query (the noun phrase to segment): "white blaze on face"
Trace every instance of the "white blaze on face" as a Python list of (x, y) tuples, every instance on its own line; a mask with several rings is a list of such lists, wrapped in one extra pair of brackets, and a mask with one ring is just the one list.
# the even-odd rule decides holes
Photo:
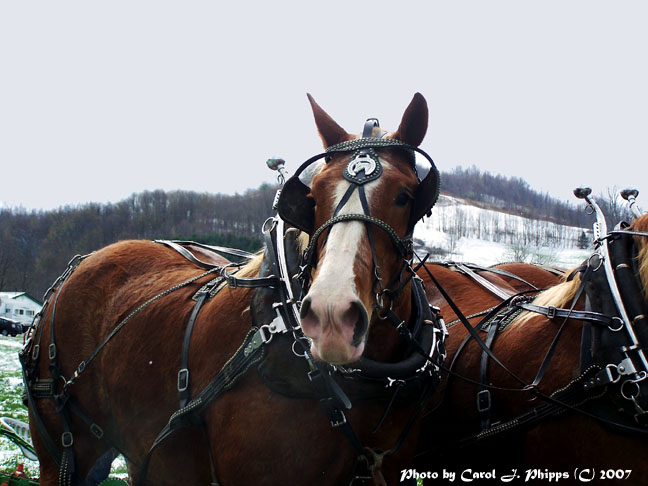
[[(356, 293), (354, 267), (362, 239), (366, 233), (366, 226), (364, 222), (358, 221), (350, 221), (335, 224), (330, 228), (323, 254), (318, 265), (319, 272), (308, 294), (326, 295), (331, 300), (346, 296), (351, 292)], [(359, 188), (356, 188), (350, 198), (344, 205), (338, 214), (363, 214), (364, 210), (360, 201)], [(333, 208), (337, 207), (351, 183), (343, 179), (336, 185)], [(363, 185), (367, 201), (371, 208), (372, 196), (381, 182), (381, 178)], [(381, 160), (383, 171), (389, 170), (389, 165)]]
[[(301, 325), (305, 335), (311, 339), (311, 351), (314, 357), (331, 363), (340, 364), (353, 362), (361, 356), (364, 349), (366, 334), (370, 318), (371, 303), (372, 295), (359, 295), (356, 286), (356, 277), (354, 269), (357, 260), (362, 259), (368, 268), (357, 279), (370, 279), (369, 286), (373, 280), (373, 273), (371, 269), (371, 254), (359, 256), (366, 233), (366, 223), (362, 221), (345, 221), (330, 226), (324, 247), (320, 256), (315, 277), (301, 308)], [(357, 188), (355, 184), (351, 195), (341, 208), (338, 215), (351, 214), (365, 214)], [(337, 208), (351, 186), (350, 182), (342, 180), (333, 188), (333, 208)], [(362, 185), (370, 208), (373, 199), (378, 195), (377, 190), (385, 179), (380, 178)]]

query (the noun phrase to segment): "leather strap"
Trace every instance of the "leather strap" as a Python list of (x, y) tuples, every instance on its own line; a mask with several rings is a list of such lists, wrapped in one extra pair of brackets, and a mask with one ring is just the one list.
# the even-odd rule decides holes
[(529, 387), (535, 389), (542, 379), (547, 369), (555, 351), (562, 333), (565, 328), (568, 321), (572, 317), (572, 313), (585, 288), (586, 285), (593, 271), (593, 267), (589, 265), (581, 278), (581, 282), (575, 294), (570, 308), (567, 313), (548, 350), (547, 351), (535, 378)]
[(499, 366), (505, 371), (516, 381), (526, 388), (527, 387), (527, 383), (502, 363), (492, 352), (480, 337), (475, 329), (470, 324), (467, 319), (436, 278), (425, 265), (424, 268), (428, 274), (428, 275), (450, 307), (460, 320), (471, 336), (488, 356)]
[[(480, 363), (480, 379), (481, 385), (477, 397), (477, 408), (480, 416), (481, 430), (485, 430), (490, 426), (491, 418), (491, 409), (492, 403), (490, 390), (487, 388), (488, 384), (488, 353), (482, 352)], [(491, 350), (496, 336), (498, 332), (501, 321), (501, 316), (497, 315), (490, 323), (485, 345)]]
[(203, 261), (197, 258), (196, 256), (183, 246), (174, 241), (166, 240), (155, 240), (156, 243), (160, 243), (173, 249), (180, 254), (189, 261), (194, 264), (202, 268), (206, 269), (210, 269), (215, 267), (218, 265), (211, 264)]
[(525, 310), (546, 316), (550, 319), (557, 317), (575, 319), (589, 322), (601, 325), (610, 326), (614, 324), (615, 319), (611, 317), (601, 313), (589, 311), (582, 311), (559, 308), (548, 306), (541, 306), (529, 303), (518, 303), (517, 306)]
[(199, 312), (209, 295), (209, 291), (205, 291), (200, 294), (191, 314), (186, 328), (182, 347), (181, 364), (178, 376), (177, 386), (179, 394), (179, 408), (183, 408), (190, 399), (190, 375), (188, 366), (190, 343), (191, 337), (196, 319)]
[(279, 281), (278, 277), (274, 276), (254, 278), (239, 278), (232, 274), (224, 273), (228, 286), (232, 289), (239, 287), (244, 288), (276, 287), (279, 285)]
[(253, 327), (248, 333), (240, 347), (221, 369), (220, 371), (202, 391), (184, 407), (173, 413), (168, 422), (158, 435), (148, 452), (140, 468), (139, 481), (138, 486), (145, 482), (148, 468), (152, 455), (159, 445), (180, 428), (201, 423), (203, 413), (208, 406), (225, 391), (229, 389), (246, 373), (248, 369), (263, 358), (265, 351), (263, 344), (265, 343), (262, 332), (258, 329)]
[(362, 136), (364, 138), (368, 138), (373, 136), (373, 131), (375, 127), (379, 127), (379, 123), (378, 119), (374, 118), (368, 118), (365, 123), (364, 126)]

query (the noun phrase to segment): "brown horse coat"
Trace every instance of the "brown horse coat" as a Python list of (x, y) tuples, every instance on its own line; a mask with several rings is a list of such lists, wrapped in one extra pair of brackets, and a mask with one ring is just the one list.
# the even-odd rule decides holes
[[(568, 479), (561, 479), (560, 484), (582, 484), (574, 477), (575, 469), (593, 468), (598, 480), (607, 469), (632, 471), (628, 484), (645, 484), (648, 480), (648, 466), (644, 459), (648, 451), (648, 444), (644, 438), (618, 432), (590, 418), (571, 412), (548, 418), (529, 428), (520, 428), (459, 447), (461, 440), (476, 435), (480, 429), (480, 418), (477, 409), (478, 386), (461, 378), (479, 381), (482, 350), (472, 339), (457, 356), (458, 349), (468, 333), (462, 324), (458, 323), (449, 328), (447, 365), (456, 360), (453, 370), (457, 374), (446, 378), (445, 387), (439, 389), (424, 421), (417, 465), (419, 470), (438, 470), (445, 468), (460, 473), (468, 469), (475, 471), (490, 471), (495, 468), (498, 476), (516, 473), (524, 480), (526, 471), (536, 470), (569, 473)], [(516, 321), (497, 337), (492, 350), (504, 365), (527, 383), (532, 383), (563, 319), (550, 320), (543, 316), (531, 314), (525, 319)], [(579, 362), (582, 322), (569, 319), (538, 389), (548, 396), (580, 375)], [(427, 265), (429, 269), (466, 316), (497, 305), (501, 300), (466, 276), (437, 265)], [(579, 281), (560, 284), (557, 275), (525, 263), (498, 266), (519, 275), (540, 288), (550, 287), (549, 295), (553, 305), (569, 307), (571, 303), (560, 295), (572, 295)], [(531, 392), (511, 391), (492, 389), (492, 422), (510, 420), (540, 403)], [(489, 384), (501, 388), (520, 389), (521, 385), (504, 370), (490, 360), (488, 371)], [(419, 272), (425, 282), (429, 299), (441, 307), (446, 323), (457, 318), (425, 272)], [(505, 289), (518, 283), (505, 277), (498, 283)], [(645, 217), (638, 225), (645, 230), (648, 222)], [(469, 320), (474, 326), (483, 317), (475, 317)], [(490, 280), (495, 281), (501, 277), (491, 275)], [(487, 336), (480, 332), (482, 340)]]
[[(234, 387), (214, 403), (204, 417), (218, 477), (225, 484), (330, 484), (349, 476), (357, 455), (340, 433), (331, 426), (315, 400), (293, 399), (271, 392), (252, 369)], [(190, 298), (210, 277), (204, 277), (194, 284), (174, 292), (154, 303), (131, 320), (87, 368), (70, 390), (82, 406), (135, 464), (129, 464), (130, 478), (137, 480), (139, 463), (170, 416), (178, 407), (177, 379), (184, 328), (194, 303)], [(87, 358), (120, 320), (149, 298), (203, 272), (172, 250), (158, 244), (141, 241), (126, 241), (106, 247), (82, 262), (64, 285), (56, 309), (55, 328), (58, 351), (64, 376), (69, 378), (81, 360)], [(201, 310), (192, 336), (190, 365), (192, 390), (196, 393), (205, 386), (240, 345), (249, 329), (249, 306), (252, 290), (226, 287)], [(210, 480), (207, 442), (198, 428), (190, 428), (176, 433), (154, 453), (147, 482), (152, 485), (207, 484)], [(357, 433), (366, 444), (389, 447), (409, 416), (411, 405), (397, 405), (377, 435), (370, 431), (378, 422), (386, 403), (360, 403), (348, 412), (349, 421), (358, 427)], [(81, 477), (85, 476), (96, 459), (107, 449), (107, 445), (88, 434), (86, 426), (72, 414), (72, 421)], [(41, 484), (56, 484), (58, 470), (35, 433), (34, 440), (41, 463)], [(398, 455), (385, 460), (384, 474), (391, 485), (402, 467), (390, 468), (411, 456), (416, 436), (415, 432)], [(55, 437), (61, 437), (60, 421), (49, 400), (39, 400), (39, 410)], [(43, 349), (48, 346), (52, 305), (43, 317)], [(46, 359), (40, 359), (40, 375), (48, 376)]]
[[(49, 349), (52, 321), (62, 376), (69, 380), (74, 371), (127, 316), (129, 320), (69, 387), (70, 393), (126, 457), (132, 482), (142, 483), (140, 468), (150, 446), (179, 404), (177, 385), (184, 331), (194, 306), (193, 295), (212, 277), (164, 245), (141, 241), (127, 241), (111, 245), (84, 259), (49, 301), (41, 321), (41, 349)], [(429, 175), (419, 184), (409, 152), (376, 146), (376, 156), (384, 167), (379, 179), (363, 185), (367, 200), (360, 201), (359, 191), (344, 200), (344, 192), (355, 187), (341, 176), (351, 154), (339, 149), (319, 171), (299, 202), (310, 207), (317, 226), (330, 219), (343, 198), (342, 216), (360, 212), (383, 224), (369, 236), (365, 220), (334, 224), (315, 249), (318, 265), (312, 269), (312, 283), (301, 310), (301, 327), (310, 339), (312, 355), (332, 364), (352, 366), (364, 348), (364, 356), (388, 364), (401, 360), (404, 343), (392, 326), (377, 317), (378, 266), (385, 283), (399, 283), (399, 270), (407, 268), (408, 251), (395, 251), (393, 239), (408, 240), (412, 217), (426, 212), (437, 197), (424, 191), (439, 181)], [(264, 384), (253, 368), (209, 406), (203, 417), (205, 435), (199, 427), (181, 429), (154, 451), (146, 479), (147, 485), (208, 484), (211, 480), (209, 456), (213, 458), (217, 478), (225, 485), (349, 484), (359, 455), (321, 409), (317, 399), (288, 397), (274, 392)], [(250, 328), (252, 289), (226, 287), (205, 303), (197, 318), (191, 339), (189, 366), (192, 397), (205, 387), (239, 348)], [(379, 382), (380, 394), (372, 384), (371, 400), (361, 398), (366, 384), (356, 389), (354, 380), (349, 385), (357, 398), (346, 415), (364, 447), (385, 451), (394, 446), (417, 405), (416, 399), (396, 400), (391, 408), (386, 407), (395, 391)], [(417, 92), (407, 109), (397, 131), (386, 136), (399, 146), (418, 147), (426, 132), (428, 111), (424, 98)], [(92, 465), (110, 445), (93, 437), (82, 420), (70, 414), (79, 478), (85, 478)], [(400, 471), (410, 465), (419, 432), (416, 423), (397, 453), (384, 458), (381, 471), (388, 484), (398, 483)], [(336, 124), (311, 98), (315, 120), (325, 147), (355, 138)], [(411, 319), (412, 286), (408, 279), (384, 304), (406, 323)], [(34, 444), (41, 463), (41, 485), (56, 485), (59, 471), (34, 426)], [(52, 400), (42, 399), (35, 406), (57, 444), (64, 430)], [(291, 345), (269, 344), (266, 361), (280, 369), (283, 355), (292, 355)], [(238, 272), (237, 277), (257, 277), (261, 264), (261, 256)], [(37, 363), (40, 378), (49, 377), (47, 356), (42, 353)], [(167, 294), (168, 290), (199, 276), (197, 280)], [(375, 470), (374, 484), (383, 484)], [(34, 422), (34, 410), (30, 410), (30, 422)], [(161, 297), (141, 307), (156, 295)]]

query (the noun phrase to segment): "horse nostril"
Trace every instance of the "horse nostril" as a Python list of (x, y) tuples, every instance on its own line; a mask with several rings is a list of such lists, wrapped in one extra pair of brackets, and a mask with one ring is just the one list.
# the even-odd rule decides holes
[(344, 314), (349, 316), (355, 324), (354, 325), (354, 329), (352, 343), (354, 346), (358, 346), (363, 340), (367, 331), (369, 323), (369, 319), (364, 305), (359, 301), (355, 301), (351, 303), (350, 309)]
[(310, 297), (306, 297), (302, 302), (301, 304), (300, 313), (300, 318), (303, 319), (307, 316), (310, 311), (311, 306), (311, 302), (312, 302)]

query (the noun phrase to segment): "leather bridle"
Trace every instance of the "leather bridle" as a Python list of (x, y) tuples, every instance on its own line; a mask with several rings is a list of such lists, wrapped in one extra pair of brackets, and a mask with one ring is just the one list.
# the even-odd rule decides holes
[[(414, 151), (423, 154), (431, 166), (430, 171), (419, 185), (427, 188), (424, 215), (428, 213), (438, 197), (439, 189), (439, 176), (433, 161), (424, 151), (395, 139), (384, 138), (387, 132), (383, 132), (377, 137), (372, 136), (375, 128), (379, 128), (378, 120), (371, 118), (365, 122), (362, 138), (346, 141), (328, 147), (324, 153), (308, 159), (286, 183), (280, 194), (277, 205), (279, 214), (283, 219), (311, 235), (309, 244), (304, 253), (299, 279), (302, 285), (303, 294), (307, 293), (312, 272), (316, 266), (316, 254), (321, 238), (325, 244), (329, 229), (336, 224), (354, 221), (365, 223), (374, 269), (374, 282), (375, 306), (380, 313), (384, 306), (384, 295), (390, 298), (390, 308), (395, 300), (415, 274), (412, 268), (412, 234), (414, 225), (418, 218), (410, 221), (405, 235), (401, 237), (391, 225), (371, 215), (365, 191), (364, 184), (380, 178), (383, 171), (379, 157), (375, 149), (384, 148), (396, 148), (406, 151), (411, 168), (415, 171)], [(310, 213), (305, 214), (309, 200), (305, 193), (306, 186), (299, 180), (299, 175), (316, 161), (324, 157), (328, 162), (334, 153), (351, 153), (343, 175), (350, 185), (338, 203), (331, 217), (315, 230), (309, 222), (315, 219)], [(386, 234), (402, 261), (401, 267), (387, 284), (383, 283), (372, 227), (377, 227)], [(341, 211), (356, 191), (362, 207), (363, 213), (341, 213)], [(303, 200), (295, 201), (294, 191), (299, 191), (298, 196)], [(298, 204), (302, 208), (296, 213), (293, 204)], [(409, 276), (402, 278), (407, 269)], [(414, 206), (411, 213), (417, 214)]]

